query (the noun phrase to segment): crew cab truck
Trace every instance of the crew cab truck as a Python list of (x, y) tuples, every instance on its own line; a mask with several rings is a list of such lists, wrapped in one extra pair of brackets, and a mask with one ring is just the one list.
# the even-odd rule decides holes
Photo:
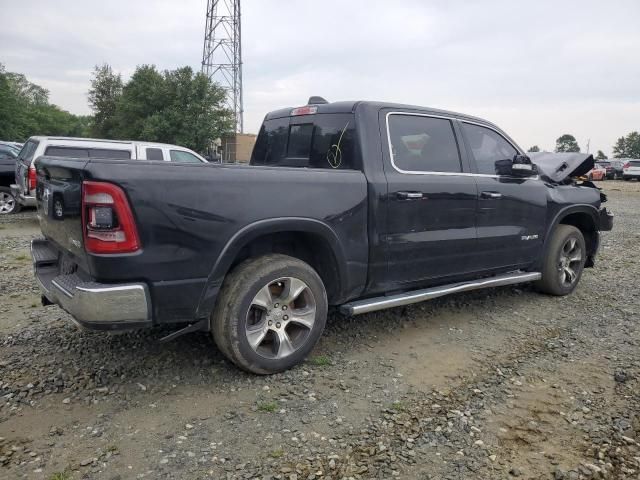
[(590, 182), (579, 184), (573, 180), (593, 167), (592, 155), (543, 156), (534, 164), (508, 135), (491, 123), (471, 116), (419, 107), (375, 102), (327, 102), (313, 96), (308, 105), (268, 113), (260, 130), (250, 165), (154, 164), (125, 160), (43, 157), (37, 160), (37, 203), (43, 237), (31, 244), (35, 272), (46, 302), (58, 303), (81, 325), (91, 329), (116, 330), (182, 323), (183, 328), (169, 337), (195, 330), (209, 330), (220, 350), (239, 367), (261, 375), (281, 371), (302, 361), (322, 334), (329, 306), (337, 306), (344, 314), (354, 315), (478, 288), (534, 281), (542, 292), (565, 296), (575, 290), (584, 267), (593, 267), (601, 231), (612, 229), (612, 215), (600, 205), (605, 198)]

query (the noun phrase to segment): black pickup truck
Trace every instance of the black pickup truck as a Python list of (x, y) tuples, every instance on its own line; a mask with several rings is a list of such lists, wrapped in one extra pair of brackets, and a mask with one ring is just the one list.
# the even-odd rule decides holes
[(541, 156), (532, 162), (508, 135), (491, 123), (471, 116), (413, 106), (371, 102), (327, 102), (313, 96), (308, 105), (271, 112), (265, 117), (249, 165), (183, 164), (121, 160), (42, 157), (37, 160), (37, 201), (43, 238), (32, 242), (35, 275), (43, 291), (43, 301), (60, 304), (81, 325), (92, 329), (115, 330), (184, 323), (171, 337), (194, 330), (209, 330), (221, 351), (241, 368), (260, 374), (282, 371), (302, 361), (322, 334), (329, 306), (337, 306), (347, 316), (413, 303), (460, 291), (534, 281), (542, 292), (562, 296), (574, 291), (584, 267), (593, 267), (601, 230), (611, 230), (613, 217), (600, 204), (607, 198), (589, 182), (579, 183), (573, 179), (591, 169), (594, 157), (580, 154)]

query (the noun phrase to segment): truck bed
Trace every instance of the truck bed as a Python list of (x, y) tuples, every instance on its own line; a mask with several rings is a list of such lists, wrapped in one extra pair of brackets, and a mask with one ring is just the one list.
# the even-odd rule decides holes
[[(114, 282), (131, 282), (147, 285), (152, 299), (154, 323), (185, 322), (208, 315), (208, 308), (216, 294), (222, 279), (215, 276), (216, 260), (229, 257), (222, 254), (239, 235), (273, 234), (284, 221), (301, 229), (316, 228), (335, 238), (344, 256), (346, 291), (366, 283), (368, 252), (367, 219), (367, 184), (363, 172), (344, 170), (336, 171), (316, 169), (156, 162), (72, 159), (45, 156), (38, 159), (38, 202), (42, 232), (52, 248), (58, 251), (66, 264), (75, 264), (86, 280), (107, 284)], [(84, 249), (81, 219), (81, 185), (85, 180), (110, 182), (121, 187), (126, 194), (135, 219), (142, 248), (135, 253), (115, 255), (88, 254)], [(55, 219), (54, 198), (64, 198), (64, 216)]]

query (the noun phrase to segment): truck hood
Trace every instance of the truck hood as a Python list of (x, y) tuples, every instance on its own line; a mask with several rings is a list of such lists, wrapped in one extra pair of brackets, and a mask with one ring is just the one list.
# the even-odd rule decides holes
[(537, 165), (540, 175), (546, 179), (555, 183), (561, 183), (570, 178), (577, 177), (584, 175), (592, 169), (594, 165), (594, 160), (593, 155), (584, 153), (561, 153), (542, 152), (538, 153), (530, 153), (528, 154), (532, 162)]

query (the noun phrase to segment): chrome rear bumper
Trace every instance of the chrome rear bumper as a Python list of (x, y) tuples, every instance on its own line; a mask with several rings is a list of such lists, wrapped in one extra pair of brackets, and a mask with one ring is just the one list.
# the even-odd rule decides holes
[(59, 274), (58, 253), (46, 240), (37, 239), (32, 241), (31, 250), (35, 276), (44, 297), (50, 302), (58, 305), (70, 314), (78, 324), (89, 329), (108, 330), (119, 330), (146, 327), (152, 324), (151, 304), (148, 286), (143, 283), (117, 284), (102, 284), (74, 273), (70, 274)]
[(23, 206), (34, 207), (37, 205), (35, 196), (24, 195), (20, 186), (16, 184), (11, 184), (10, 187), (12, 195), (16, 198), (19, 204)]

